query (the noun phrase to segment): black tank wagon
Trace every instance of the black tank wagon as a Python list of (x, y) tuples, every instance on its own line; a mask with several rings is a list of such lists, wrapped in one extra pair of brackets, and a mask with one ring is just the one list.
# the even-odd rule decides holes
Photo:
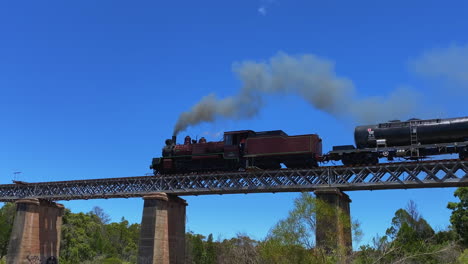
[(354, 136), (356, 147), (351, 145), (343, 146), (335, 146), (332, 151), (328, 153), (328, 160), (342, 160), (344, 165), (365, 164), (373, 164), (378, 163), (378, 158), (384, 157), (391, 161), (396, 157), (417, 160), (430, 156), (437, 155), (458, 153), (461, 159), (468, 157), (468, 117), (461, 118), (439, 119), (429, 119), (425, 120), (415, 119), (411, 119), (407, 121), (402, 121), (396, 120), (378, 124), (359, 126), (355, 128)]
[(416, 137), (412, 139), (421, 144), (431, 144), (457, 142), (463, 142), (468, 140), (468, 117), (462, 118), (440, 119), (421, 120), (415, 119), (403, 122), (395, 121), (376, 125), (364, 126), (357, 126), (354, 133), (356, 146), (358, 148), (377, 147), (377, 140), (384, 140), (388, 146), (403, 146), (413, 144), (411, 135)]

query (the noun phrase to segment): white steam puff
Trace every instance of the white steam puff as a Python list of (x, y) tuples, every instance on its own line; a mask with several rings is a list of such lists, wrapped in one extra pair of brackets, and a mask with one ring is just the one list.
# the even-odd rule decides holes
[(174, 131), (174, 136), (191, 126), (204, 122), (212, 122), (219, 118), (234, 119), (244, 119), (253, 117), (258, 113), (263, 105), (262, 100), (263, 96), (270, 94), (293, 94), (299, 96), (308, 102), (315, 108), (328, 113), (338, 118), (351, 118), (358, 122), (371, 122), (384, 121), (407, 115), (413, 110), (417, 95), (407, 88), (399, 88), (387, 97), (371, 97), (361, 99), (357, 97), (354, 85), (351, 80), (336, 75), (333, 62), (312, 55), (290, 56), (284, 53), (280, 53), (270, 59), (268, 63), (248, 61), (234, 65), (234, 71), (242, 81), (243, 85), (238, 94), (224, 99), (219, 99), (213, 94), (203, 97), (190, 111), (182, 113), (177, 122)]

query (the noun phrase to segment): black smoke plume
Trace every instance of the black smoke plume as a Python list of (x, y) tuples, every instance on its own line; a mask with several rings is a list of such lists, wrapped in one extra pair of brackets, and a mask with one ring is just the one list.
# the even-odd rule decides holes
[(361, 123), (384, 121), (406, 116), (413, 110), (417, 95), (409, 89), (403, 88), (397, 89), (387, 96), (360, 98), (356, 95), (356, 90), (352, 81), (346, 78), (337, 76), (334, 69), (334, 62), (312, 55), (291, 56), (284, 53), (279, 53), (266, 62), (247, 61), (240, 63), (234, 64), (234, 71), (238, 76), (243, 84), (237, 95), (221, 99), (212, 94), (205, 96), (190, 110), (181, 114), (175, 126), (174, 135), (188, 128), (203, 122), (212, 122), (219, 118), (232, 119), (246, 119), (255, 116), (261, 109), (263, 105), (263, 96), (271, 94), (278, 94), (297, 95), (308, 102), (315, 108), (328, 113), (337, 118), (349, 118)]

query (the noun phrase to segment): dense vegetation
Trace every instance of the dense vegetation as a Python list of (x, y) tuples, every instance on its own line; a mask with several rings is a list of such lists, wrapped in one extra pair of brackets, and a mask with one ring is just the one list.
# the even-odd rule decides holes
[[(247, 236), (240, 234), (234, 239), (212, 242), (212, 236), (204, 237), (200, 235), (188, 234), (188, 243), (193, 246), (188, 249), (192, 256), (187, 263), (208, 264), (221, 263), (226, 264), (243, 263), (254, 264), (273, 263), (277, 264), (292, 263), (310, 264), (315, 263), (335, 263), (346, 262), (358, 264), (385, 263), (468, 263), (468, 248), (466, 244), (468, 231), (468, 188), (458, 188), (454, 195), (460, 199), (460, 202), (449, 203), (448, 208), (453, 211), (450, 221), (451, 225), (449, 229), (436, 232), (419, 213), (414, 202), (410, 201), (405, 209), (400, 209), (395, 212), (391, 225), (386, 231), (385, 236), (373, 238), (373, 244), (362, 246), (347, 259), (343, 259), (342, 251), (326, 252), (315, 248), (314, 238), (315, 224), (315, 215), (317, 211), (331, 210), (306, 193), (295, 201), (295, 206), (286, 219), (279, 221), (263, 241), (254, 241)], [(358, 241), (362, 233), (358, 221), (353, 221), (352, 226), (354, 243)], [(340, 216), (344, 224), (350, 220)]]
[[(234, 238), (215, 241), (212, 235), (205, 236), (189, 232), (186, 236), (187, 250), (186, 263), (201, 264), (236, 264), (240, 263), (251, 264), (275, 263), (279, 264), (288, 263), (335, 263), (345, 261), (358, 264), (377, 263), (468, 263), (468, 188), (459, 188), (454, 192), (459, 201), (449, 203), (447, 207), (452, 210), (449, 230), (435, 231), (419, 213), (415, 204), (411, 200), (406, 208), (397, 210), (384, 236), (374, 238), (372, 244), (362, 246), (349, 257), (345, 257), (341, 249), (331, 252), (320, 250), (315, 247), (315, 218), (317, 211), (323, 212), (331, 209), (307, 193), (295, 200), (294, 208), (287, 217), (275, 225), (264, 240), (257, 241), (244, 234), (239, 234)], [(89, 213), (73, 213), (66, 209), (63, 220), (60, 263), (70, 264), (79, 263), (104, 263), (108, 264), (127, 263), (136, 263), (140, 224), (130, 224), (123, 218), (118, 222), (110, 222), (109, 217), (101, 208), (96, 207)], [(0, 210), (0, 263), (4, 262), (15, 210), (14, 204), (5, 204)], [(352, 221), (353, 240), (358, 240), (362, 232), (357, 221)], [(345, 215), (337, 215), (345, 224), (350, 222)]]
[(95, 207), (90, 213), (79, 213), (75, 214), (66, 209), (63, 219), (62, 236), (60, 255), (61, 263), (70, 264), (87, 263), (118, 263), (123, 262), (136, 263), (136, 258), (138, 250), (138, 244), (140, 229), (140, 224), (135, 224), (129, 225), (128, 221), (123, 218), (117, 223), (109, 223), (109, 217), (99, 207)]

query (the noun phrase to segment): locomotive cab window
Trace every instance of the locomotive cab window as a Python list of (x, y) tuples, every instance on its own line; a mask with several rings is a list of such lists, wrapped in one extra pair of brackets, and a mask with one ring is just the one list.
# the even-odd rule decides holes
[(225, 145), (237, 145), (239, 141), (239, 135), (233, 134), (227, 134), (229, 135), (225, 135), (224, 141)]
[(225, 145), (232, 145), (232, 135), (225, 135), (224, 141), (225, 143)]

